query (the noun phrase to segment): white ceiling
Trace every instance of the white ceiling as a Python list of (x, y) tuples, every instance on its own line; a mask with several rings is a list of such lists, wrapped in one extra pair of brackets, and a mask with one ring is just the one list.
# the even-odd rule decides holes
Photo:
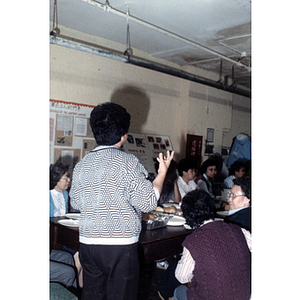
[[(234, 77), (236, 84), (251, 88), (251, 0), (163, 0), (111, 0), (107, 1), (81, 0), (57, 0), (57, 17), (58, 29), (60, 25), (95, 36), (101, 37), (124, 45), (124, 52), (127, 47), (127, 21), (129, 25), (130, 39), (131, 48), (138, 49), (150, 54), (153, 58), (159, 58), (176, 63), (181, 66), (190, 65), (215, 72), (221, 76), (221, 83), (225, 84), (224, 76)], [(53, 21), (54, 0), (50, 0), (50, 21)], [(126, 18), (127, 9), (129, 9), (130, 18)], [(222, 56), (222, 69), (220, 69)], [(131, 57), (134, 58), (134, 51)]]

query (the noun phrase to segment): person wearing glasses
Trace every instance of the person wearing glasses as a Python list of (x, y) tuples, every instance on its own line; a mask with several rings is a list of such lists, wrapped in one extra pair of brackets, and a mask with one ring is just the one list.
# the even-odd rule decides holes
[(229, 215), (223, 220), (227, 223), (232, 223), (236, 224), (245, 229), (251, 231), (251, 192), (250, 179), (247, 177), (242, 177), (234, 179), (234, 185), (231, 189), (231, 193), (228, 195), (230, 196), (229, 201), (230, 210), (229, 208)]
[(58, 162), (51, 165), (50, 168), (50, 204), (49, 211), (50, 217), (54, 217), (63, 216), (68, 212), (68, 192), (66, 191), (68, 187), (70, 182), (70, 178), (68, 176), (68, 172), (69, 166), (62, 164)]
[[(50, 189), (49, 194), (50, 196), (49, 217), (56, 217), (65, 216), (68, 212), (68, 202), (69, 196), (67, 190), (70, 183), (70, 179), (68, 173), (69, 165), (64, 165), (60, 162), (56, 162), (55, 164), (50, 165)], [(72, 280), (73, 277), (70, 274), (72, 274), (72, 268), (75, 264), (77, 270), (78, 284), (81, 288), (83, 284), (82, 273), (82, 267), (79, 258), (79, 252), (64, 246), (61, 248), (64, 250), (50, 250), (50, 280), (57, 281), (65, 283), (67, 281), (72, 281), (76, 288), (77, 284), (74, 280), (74, 283)], [(73, 264), (67, 263), (73, 259)], [(70, 255), (74, 257), (71, 260), (68, 256)], [(63, 273), (66, 273), (67, 278), (65, 279)]]

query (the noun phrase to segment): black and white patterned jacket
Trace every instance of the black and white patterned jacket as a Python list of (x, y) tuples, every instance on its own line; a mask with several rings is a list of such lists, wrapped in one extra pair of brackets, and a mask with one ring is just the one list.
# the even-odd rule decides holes
[(118, 147), (112, 146), (99, 146), (84, 157), (76, 166), (73, 173), (72, 187), (70, 192), (71, 206), (81, 212), (79, 230), (79, 238), (80, 242), (85, 244), (118, 245), (127, 245), (137, 242), (141, 229), (141, 212), (148, 212), (154, 209), (157, 205), (157, 196), (151, 182), (147, 179), (148, 173), (144, 167), (134, 155), (123, 152)]

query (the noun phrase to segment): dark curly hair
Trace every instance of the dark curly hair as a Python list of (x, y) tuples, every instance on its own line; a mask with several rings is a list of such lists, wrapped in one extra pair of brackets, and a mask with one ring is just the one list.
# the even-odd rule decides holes
[(119, 142), (122, 136), (128, 133), (130, 124), (130, 114), (126, 110), (126, 109), (119, 105), (111, 102), (106, 102), (95, 107), (92, 111), (90, 115), (90, 125), (92, 129), (95, 139), (98, 145), (113, 145)]
[(242, 191), (247, 198), (251, 200), (251, 185), (250, 178), (246, 177), (241, 177), (233, 180), (234, 185), (240, 186)]
[(69, 166), (70, 165), (64, 165), (59, 162), (50, 165), (50, 190), (54, 189), (54, 188), (60, 180), (63, 175), (67, 172), (68, 172)]
[(214, 219), (214, 210), (215, 212), (214, 202), (210, 195), (206, 191), (196, 189), (186, 194), (182, 200), (181, 208), (183, 212), (183, 215), (186, 220), (186, 222), (192, 229), (199, 227), (205, 220)]

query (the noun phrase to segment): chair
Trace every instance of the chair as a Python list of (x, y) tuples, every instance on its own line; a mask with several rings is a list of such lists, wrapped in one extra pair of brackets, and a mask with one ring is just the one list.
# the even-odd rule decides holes
[(49, 300), (78, 300), (78, 297), (76, 296), (72, 293), (66, 288), (60, 284), (59, 283), (51, 282), (50, 281), (50, 286), (49, 290), (50, 296)]

